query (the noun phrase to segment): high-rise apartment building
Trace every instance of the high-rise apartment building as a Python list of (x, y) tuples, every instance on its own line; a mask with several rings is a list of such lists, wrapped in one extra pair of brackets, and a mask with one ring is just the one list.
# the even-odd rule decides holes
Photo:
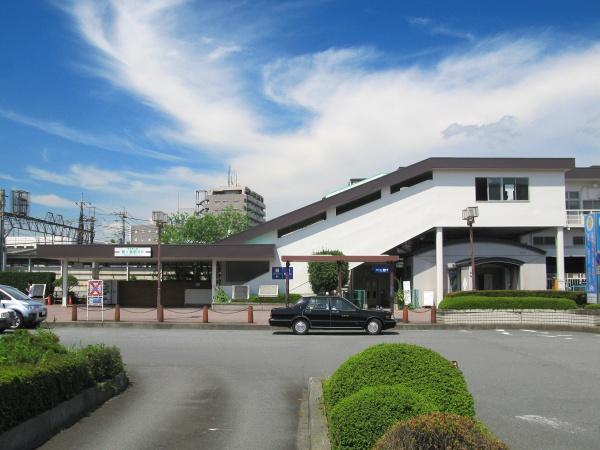
[(239, 211), (246, 212), (248, 216), (250, 225), (254, 226), (265, 222), (265, 206), (263, 197), (246, 186), (241, 186), (232, 185), (224, 187), (216, 188), (208, 191), (206, 198), (208, 213), (217, 213), (222, 211), (229, 206)]

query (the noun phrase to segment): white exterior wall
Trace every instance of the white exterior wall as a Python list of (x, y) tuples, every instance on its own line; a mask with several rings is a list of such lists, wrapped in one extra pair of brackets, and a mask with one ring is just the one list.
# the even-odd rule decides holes
[[(546, 266), (545, 255), (523, 247), (506, 243), (492, 242), (479, 242), (475, 241), (475, 257), (505, 257), (520, 260), (525, 263), (520, 267), (519, 288), (526, 290), (546, 289)], [(412, 256), (413, 276), (413, 289), (419, 289), (421, 300), (424, 291), (435, 291), (436, 283), (435, 248)], [(470, 258), (471, 252), (470, 243), (466, 242), (452, 243), (444, 246), (444, 291), (448, 292), (448, 264)], [(466, 276), (470, 286), (469, 274), (471, 270), (466, 266), (461, 273), (461, 279)], [(435, 299), (439, 302), (442, 299)]]
[[(276, 230), (250, 241), (250, 243), (274, 243), (277, 247), (278, 257), (273, 260), (272, 266), (283, 265), (279, 259), (279, 255), (306, 255), (322, 249), (338, 249), (348, 255), (366, 255), (381, 254), (410, 239), (435, 227), (467, 227), (461, 216), (461, 210), (468, 206), (479, 206), (479, 215), (474, 227), (549, 227), (564, 226), (566, 219), (564, 203), (565, 193), (563, 172), (555, 171), (526, 172), (517, 170), (509, 171), (464, 171), (435, 171), (432, 179), (390, 195), (389, 187), (383, 188), (381, 199), (337, 216), (334, 209), (328, 211), (326, 221), (319, 222), (278, 239)], [(493, 201), (489, 202), (475, 202), (475, 177), (529, 177), (529, 200), (512, 202)], [(311, 293), (306, 263), (294, 263), (294, 279), (290, 281), (290, 292)], [(275, 284), (269, 274), (251, 282), (252, 286), (263, 284)], [(280, 286), (284, 287), (284, 282), (280, 280)]]

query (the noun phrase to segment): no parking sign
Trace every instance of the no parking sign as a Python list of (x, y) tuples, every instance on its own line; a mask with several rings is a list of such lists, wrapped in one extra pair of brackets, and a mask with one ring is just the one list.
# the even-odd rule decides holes
[(102, 322), (104, 314), (103, 300), (104, 296), (103, 284), (103, 280), (88, 280), (87, 295), (86, 320), (89, 320), (89, 307), (100, 307), (102, 314)]

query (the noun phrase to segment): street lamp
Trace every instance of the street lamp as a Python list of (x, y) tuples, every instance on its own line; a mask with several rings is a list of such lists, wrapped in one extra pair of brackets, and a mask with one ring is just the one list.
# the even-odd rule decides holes
[(162, 227), (167, 223), (168, 217), (166, 213), (162, 211), (152, 211), (152, 220), (156, 225), (158, 230), (157, 255), (157, 271), (158, 275), (157, 290), (157, 319), (159, 323), (164, 321), (163, 307), (161, 301), (161, 286), (162, 274), (161, 251), (161, 237)]
[(475, 218), (479, 216), (478, 207), (468, 207), (462, 210), (462, 219), (466, 221), (469, 228), (470, 236), (471, 254), (472, 286), (472, 290), (477, 290), (477, 283), (475, 261), (474, 244), (473, 229), (473, 225), (475, 221)]

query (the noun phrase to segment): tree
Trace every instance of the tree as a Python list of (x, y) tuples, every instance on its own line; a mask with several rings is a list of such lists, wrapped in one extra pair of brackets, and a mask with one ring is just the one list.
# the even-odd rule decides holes
[[(73, 275), (68, 274), (67, 281), (68, 291), (69, 291), (74, 287), (78, 285), (79, 282), (77, 278)], [(59, 277), (59, 278), (55, 280), (53, 284), (55, 288), (61, 288), (62, 290), (62, 277)]]
[(177, 213), (170, 216), (169, 223), (165, 225), (162, 231), (161, 242), (168, 244), (211, 244), (225, 238), (243, 231), (249, 228), (248, 215), (229, 206), (221, 212), (216, 214), (209, 214), (199, 217), (192, 214)]
[[(338, 283), (338, 263), (340, 268), (342, 276), (342, 285), (347, 284), (349, 277), (349, 267), (348, 262), (334, 263), (327, 263), (309, 262), (308, 265), (309, 281), (313, 291), (316, 295), (323, 292), (331, 292), (337, 289)], [(319, 255), (344, 255), (340, 250), (329, 250), (325, 249), (312, 254)]]

